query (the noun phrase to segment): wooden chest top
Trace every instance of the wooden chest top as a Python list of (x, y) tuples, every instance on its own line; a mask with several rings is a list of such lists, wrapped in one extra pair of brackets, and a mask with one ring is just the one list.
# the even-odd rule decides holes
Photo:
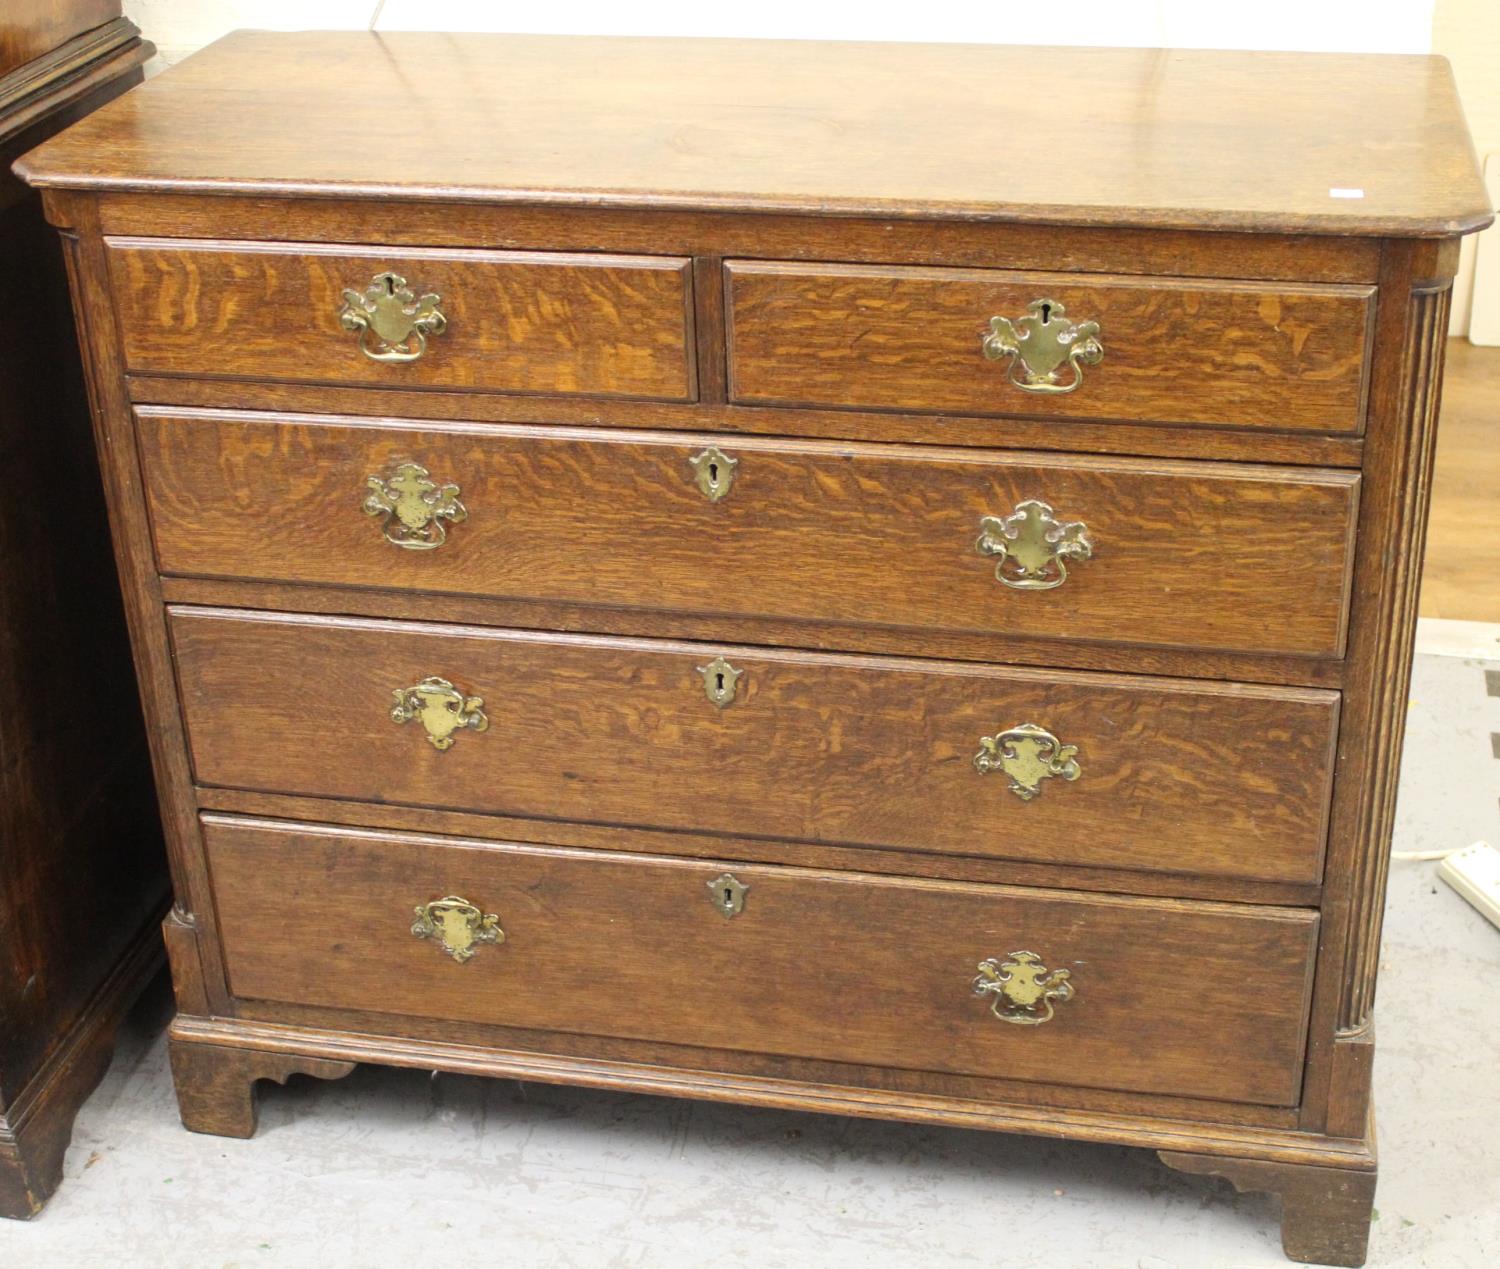
[(1446, 60), (1436, 57), (852, 43), (465, 35), (236, 32), (29, 156), (20, 170), (34, 185), (690, 209), (725, 209), (1112, 226), (1438, 237), (1479, 229), (1492, 218)]

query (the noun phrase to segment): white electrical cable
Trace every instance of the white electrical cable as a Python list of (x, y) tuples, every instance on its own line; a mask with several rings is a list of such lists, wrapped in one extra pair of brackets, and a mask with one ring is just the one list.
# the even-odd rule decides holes
[(386, 0), (376, 0), (374, 10), (370, 18), (367, 30), (374, 31), (382, 12)]
[[(1429, 851), (1392, 852), (1391, 858), (1396, 861), (1405, 862), (1426, 862), (1442, 860), (1468, 847)], [(1472, 846), (1483, 846), (1484, 842), (1474, 842)]]

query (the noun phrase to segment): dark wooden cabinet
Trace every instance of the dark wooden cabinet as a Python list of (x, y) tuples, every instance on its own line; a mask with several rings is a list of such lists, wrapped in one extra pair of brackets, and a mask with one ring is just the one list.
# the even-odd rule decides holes
[[(1459, 238), (1491, 219), (1446, 65), (1438, 58), (478, 37), (459, 59), (450, 36), (239, 33), (21, 160), (66, 241), (97, 405), (110, 507), (167, 818), (178, 905), (165, 926), (179, 1009), (169, 1040), (183, 1121), (195, 1131), (250, 1135), (256, 1080), (342, 1075), (362, 1060), (1149, 1146), (1175, 1166), (1281, 1194), (1288, 1253), (1350, 1265), (1363, 1261), (1376, 1175), (1370, 1097), (1374, 977), (1448, 300)], [(351, 88), (400, 116), (349, 109)]]
[(10, 172), (10, 159), (137, 82), (151, 49), (111, 3), (8, 5), (0, 28), (0, 286), (0, 698), (0, 1215), (31, 1216), (56, 1186), (76, 1109), (104, 1071), (117, 1021), (161, 959), (156, 929), (167, 898), (165, 861), (140, 710), (113, 561), (61, 246), (43, 218), (39, 197)]

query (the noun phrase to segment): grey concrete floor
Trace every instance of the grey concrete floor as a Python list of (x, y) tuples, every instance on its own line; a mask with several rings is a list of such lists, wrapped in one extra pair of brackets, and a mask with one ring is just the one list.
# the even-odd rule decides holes
[[(109, 1076), (79, 1117), (62, 1189), (42, 1215), (28, 1224), (0, 1222), (0, 1266), (37, 1267), (487, 1266), (531, 1269), (718, 1266), (876, 1269), (1119, 1266), (1147, 1269), (1282, 1265), (1272, 1200), (1166, 1170), (1150, 1152), (376, 1068), (330, 1084), (296, 1077), (287, 1088), (264, 1085), (260, 1134), (247, 1143), (189, 1134), (179, 1127), (160, 1031), (170, 1007), (164, 989), (145, 1000), (123, 1035)], [(1378, 1097), (1382, 1172), (1371, 1245), (1371, 1265), (1463, 1269), (1494, 1266), (1500, 1238), (1500, 934), (1436, 879), (1435, 864), (1394, 864), (1379, 1003)], [(1482, 662), (1418, 657), (1398, 815), (1397, 850), (1443, 849), (1484, 837), (1500, 845), (1500, 769), (1489, 735), (1500, 730), (1500, 699), (1486, 696)]]

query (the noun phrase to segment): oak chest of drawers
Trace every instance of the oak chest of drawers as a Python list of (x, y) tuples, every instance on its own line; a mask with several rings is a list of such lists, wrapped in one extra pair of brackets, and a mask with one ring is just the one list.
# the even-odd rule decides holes
[(1445, 63), (1437, 59), (474, 37), (459, 60), (440, 37), (235, 35), (24, 160), (68, 246), (178, 887), (166, 933), (180, 1007), (170, 1038), (184, 1122), (194, 1130), (249, 1135), (254, 1081), (381, 1061), (1127, 1143), (1283, 1198), (1288, 1253), (1356, 1265), (1363, 1257), (1375, 1176), (1369, 1105), (1372, 993), (1442, 350), (1458, 236), (1489, 221)]

